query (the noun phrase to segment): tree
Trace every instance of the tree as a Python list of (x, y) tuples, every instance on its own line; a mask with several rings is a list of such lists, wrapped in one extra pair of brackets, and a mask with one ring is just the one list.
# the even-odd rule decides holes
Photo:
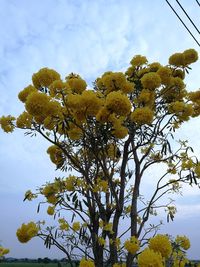
[[(192, 148), (188, 146), (187, 141), (178, 141), (175, 146), (174, 136), (177, 130), (185, 121), (200, 115), (200, 91), (188, 92), (183, 80), (190, 69), (190, 64), (198, 60), (197, 52), (191, 48), (181, 53), (173, 54), (169, 59), (169, 65), (163, 66), (156, 62), (149, 64), (145, 56), (136, 55), (131, 61), (131, 65), (125, 73), (119, 72), (106, 72), (94, 82), (94, 88), (89, 90), (86, 83), (79, 75), (72, 73), (63, 81), (55, 70), (44, 68), (40, 70), (32, 76), (33, 85), (29, 85), (19, 93), (19, 98), (25, 105), (25, 111), (17, 118), (10, 116), (0, 118), (1, 126), (5, 132), (11, 132), (16, 128), (24, 129), (27, 135), (35, 136), (39, 134), (51, 144), (47, 151), (52, 162), (56, 165), (56, 169), (63, 171), (64, 178), (56, 177), (51, 183), (47, 183), (34, 193), (29, 190), (25, 195), (25, 200), (31, 200), (42, 194), (48, 206), (47, 213), (54, 216), (57, 226), (44, 226), (42, 222), (23, 224), (17, 231), (17, 236), (20, 242), (26, 242), (36, 235), (42, 238), (47, 247), (56, 246), (65, 253), (72, 267), (72, 260), (79, 254), (82, 258), (79, 266), (125, 266), (130, 267), (137, 258), (139, 266), (161, 266), (175, 262), (179, 263), (185, 259), (184, 252), (190, 247), (188, 238), (179, 236), (173, 241), (166, 235), (156, 235), (160, 224), (149, 224), (149, 219), (163, 209), (167, 210), (167, 218), (173, 220), (176, 210), (171, 200), (164, 197), (170, 193), (179, 193), (181, 184), (198, 185), (200, 176), (200, 163), (193, 153)], [(162, 166), (162, 171), (155, 174), (157, 181), (153, 194), (147, 199), (140, 191), (141, 183), (145, 183), (148, 173), (155, 166)], [(123, 221), (127, 222), (121, 228), (120, 225)], [(146, 244), (148, 248), (143, 249)]]

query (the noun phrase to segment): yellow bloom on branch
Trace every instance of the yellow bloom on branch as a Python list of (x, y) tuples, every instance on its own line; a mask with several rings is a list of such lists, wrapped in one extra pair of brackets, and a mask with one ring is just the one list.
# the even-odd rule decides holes
[(190, 240), (185, 236), (180, 236), (178, 234), (175, 240), (176, 243), (181, 246), (184, 250), (188, 250), (190, 247)]
[(95, 267), (95, 265), (93, 261), (92, 260), (88, 260), (84, 258), (82, 259), (81, 259), (79, 267)]
[(47, 68), (43, 68), (38, 71), (38, 72), (33, 74), (32, 79), (33, 85), (38, 89), (42, 87), (48, 87), (52, 82), (56, 80), (60, 80), (60, 76), (55, 70)]
[(1, 246), (0, 247), (0, 258), (5, 255), (9, 253), (10, 251), (10, 250)]
[(151, 72), (152, 73), (148, 73), (144, 74), (144, 75), (141, 79), (141, 81), (143, 88), (150, 89), (148, 90), (153, 90), (159, 87), (161, 83), (161, 79), (159, 75), (157, 73)]
[(172, 248), (171, 243), (168, 237), (169, 236), (159, 234), (154, 237), (150, 239), (149, 244), (149, 248), (155, 251), (155, 252), (159, 252), (162, 256), (163, 257), (168, 258), (170, 255), (172, 251)]
[(153, 251), (152, 249), (146, 248), (138, 257), (138, 266), (141, 267), (164, 267), (163, 260), (161, 254), (158, 252)]
[(37, 226), (34, 222), (30, 222), (27, 224), (22, 224), (22, 226), (17, 230), (16, 234), (18, 239), (21, 243), (25, 243), (29, 241), (31, 239), (38, 234), (38, 230), (39, 230)]
[(139, 241), (135, 236), (131, 236), (130, 240), (126, 240), (124, 244), (125, 249), (132, 254), (134, 254), (140, 249), (140, 245)]
[(0, 117), (0, 125), (1, 127), (6, 133), (13, 132), (14, 128), (14, 126), (13, 122), (15, 121), (15, 117), (8, 115), (10, 116), (4, 116)]
[(105, 105), (107, 109), (111, 112), (113, 112), (118, 115), (123, 116), (125, 116), (129, 114), (131, 110), (131, 105), (130, 101), (127, 96), (118, 91), (114, 92), (112, 92), (107, 95)]
[(75, 231), (79, 231), (80, 229), (80, 222), (74, 222), (72, 226), (72, 229)]
[(136, 123), (140, 125), (147, 124), (151, 124), (153, 120), (154, 113), (153, 112), (150, 108), (146, 107), (142, 107), (144, 108), (137, 108), (132, 112), (131, 116), (131, 120)]

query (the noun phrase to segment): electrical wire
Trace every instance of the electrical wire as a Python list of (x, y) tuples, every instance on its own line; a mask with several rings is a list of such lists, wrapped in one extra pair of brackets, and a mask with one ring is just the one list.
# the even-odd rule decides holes
[(170, 7), (173, 11), (184, 26), (195, 41), (200, 48), (200, 44), (189, 29), (180, 17), (175, 10), (171, 5), (168, 0), (165, 0)]
[(200, 2), (199, 4), (198, 0), (196, 0), (196, 2), (200, 7)]
[(182, 10), (190, 21), (199, 34), (200, 34), (200, 33), (199, 29), (198, 29), (193, 21), (187, 13), (183, 7), (178, 0), (176, 0), (176, 1)]

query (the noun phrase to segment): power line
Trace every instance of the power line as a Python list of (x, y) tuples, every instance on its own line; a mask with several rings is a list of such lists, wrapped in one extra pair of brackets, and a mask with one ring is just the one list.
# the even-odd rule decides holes
[(182, 10), (190, 21), (195, 28), (199, 34), (200, 34), (200, 33), (199, 29), (198, 29), (193, 21), (187, 13), (183, 7), (178, 0), (176, 0), (176, 1)]
[(195, 41), (200, 48), (200, 44), (189, 29), (180, 17), (175, 10), (168, 1), (169, 0), (165, 0), (170, 7), (176, 15), (178, 18), (182, 23), (187, 30)]
[(200, 2), (199, 4), (198, 0), (196, 0), (197, 3), (200, 7)]

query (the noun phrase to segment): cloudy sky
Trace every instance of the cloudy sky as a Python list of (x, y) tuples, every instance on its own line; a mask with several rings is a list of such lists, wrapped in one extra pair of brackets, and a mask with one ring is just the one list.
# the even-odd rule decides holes
[[(175, 52), (181, 52), (189, 48), (199, 49), (195, 42), (181, 24), (164, 0), (48, 0), (0, 0), (0, 63), (0, 115), (17, 115), (22, 112), (23, 106), (17, 99), (18, 92), (30, 83), (32, 74), (43, 67), (55, 68), (63, 77), (70, 72), (76, 72), (85, 78), (89, 85), (102, 73), (109, 70), (117, 71), (126, 69), (131, 58), (137, 54), (146, 55), (150, 62), (159, 61), (166, 65), (169, 56)], [(15, 233), (21, 223), (41, 219), (47, 216), (44, 209), (40, 215), (36, 214), (37, 202), (29, 203), (23, 203), (24, 192), (28, 189), (33, 189), (56, 176), (52, 166), (45, 151), (48, 146), (46, 142), (39, 138), (24, 137), (23, 131), (17, 131), (12, 134), (6, 134), (0, 131), (0, 166), (1, 170), (0, 179), (0, 241), (5, 247), (9, 247), (11, 251), (9, 255), (13, 257), (60, 257), (64, 256), (56, 250), (47, 251), (40, 240), (34, 240), (24, 245), (17, 241)], [(184, 192), (184, 197), (177, 197), (178, 214), (175, 222), (164, 226), (163, 231), (174, 235), (179, 234), (185, 234), (191, 239), (192, 247), (189, 253), (189, 258), (200, 258), (199, 244), (200, 234), (199, 226), (200, 218), (200, 194), (198, 189), (188, 187)], [(185, 124), (182, 131), (178, 133), (179, 138), (188, 139), (195, 149), (196, 154), (200, 156), (200, 140), (198, 136), (200, 129), (200, 122), (198, 118)], [(200, 9), (195, 0), (181, 0), (182, 5), (200, 28)], [(186, 80), (189, 90), (195, 90), (199, 88), (200, 82), (200, 62), (193, 64), (193, 69)], [(175, 1), (171, 0), (170, 2), (184, 19), (184, 17)], [(199, 39), (199, 35), (194, 32), (195, 36)], [(189, 25), (188, 20), (184, 20)]]

